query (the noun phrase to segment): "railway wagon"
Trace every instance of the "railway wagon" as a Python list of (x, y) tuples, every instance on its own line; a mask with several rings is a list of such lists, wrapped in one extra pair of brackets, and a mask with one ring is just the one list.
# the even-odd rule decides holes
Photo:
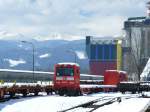
[(5, 97), (5, 95), (9, 95), (10, 97), (11, 98), (15, 96), (17, 94), (22, 94), (24, 97), (31, 93), (34, 93), (35, 96), (37, 96), (39, 92), (46, 92), (47, 94), (51, 93), (51, 95), (54, 90), (53, 89), (53, 85), (48, 84), (42, 85), (35, 83), (15, 83), (17, 84), (11, 83), (3, 83), (5, 84), (0, 84), (0, 101), (4, 101), (2, 99), (6, 98)]
[[(104, 73), (104, 85), (105, 85), (111, 86), (109, 88), (104, 88), (104, 91), (117, 91), (117, 85), (121, 82), (123, 81), (127, 81), (128, 77), (127, 79), (127, 73), (125, 71), (111, 70), (106, 70)], [(112, 86), (116, 86), (115, 88), (111, 88), (111, 87)]]
[(106, 70), (104, 74), (104, 84), (107, 85), (116, 85), (121, 82), (123, 81), (127, 81), (128, 77), (127, 79), (127, 73), (125, 71), (111, 70)]
[(128, 82), (121, 82), (117, 85), (118, 89), (118, 91), (123, 92), (121, 93), (129, 92), (133, 93), (133, 94), (137, 92), (139, 93), (144, 92), (150, 91), (150, 82), (148, 81), (132, 81)]

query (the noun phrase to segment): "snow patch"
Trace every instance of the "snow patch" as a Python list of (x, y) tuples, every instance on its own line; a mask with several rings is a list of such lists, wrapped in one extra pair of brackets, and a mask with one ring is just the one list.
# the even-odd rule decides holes
[[(0, 104), (0, 108), (1, 112), (56, 112), (64, 110), (78, 105), (87, 102), (100, 98), (106, 97), (107, 99), (110, 98), (121, 97), (121, 102), (115, 102), (109, 105), (106, 105), (94, 111), (95, 112), (144, 112), (150, 102), (150, 99), (148, 98), (139, 98), (135, 97), (140, 95), (136, 94), (130, 94), (112, 93), (99, 93), (95, 94), (86, 96), (70, 97), (63, 97), (56, 95), (47, 96), (41, 97), (36, 97), (28, 98), (24, 99), (24, 98), (21, 99), (11, 100)], [(68, 111), (69, 112), (86, 112), (90, 111), (90, 108), (83, 108), (81, 107), (76, 109)], [(101, 104), (101, 102), (97, 103), (94, 104)], [(43, 102), (45, 103), (40, 103)], [(43, 95), (45, 95), (44, 93)], [(130, 98), (131, 97), (133, 98)]]
[(148, 105), (150, 102), (150, 100), (145, 98), (131, 98), (133, 99), (128, 99), (124, 100), (120, 103), (116, 102), (110, 105), (107, 105), (100, 108), (94, 111), (95, 112), (145, 112), (148, 107)]
[(85, 56), (85, 52), (81, 51), (75, 51), (77, 56), (78, 56), (79, 59), (87, 59), (86, 54)]
[(149, 77), (150, 73), (149, 75), (150, 71), (150, 59), (149, 59), (143, 71), (140, 76), (141, 80), (144, 81), (148, 80), (147, 77)]
[[(1, 112), (56, 112), (64, 110), (74, 106), (77, 105), (87, 102), (97, 99), (97, 97), (86, 97), (82, 96), (78, 97), (67, 97), (51, 96), (47, 96), (45, 97), (40, 97), (30, 98), (15, 100), (11, 100), (0, 105)], [(44, 103), (41, 103), (42, 102)]]
[(8, 61), (10, 65), (10, 67), (14, 67), (19, 65), (20, 64), (25, 64), (26, 62), (26, 61), (22, 59), (16, 60), (8, 59), (4, 59), (4, 61)]
[(51, 55), (47, 53), (45, 54), (41, 55), (38, 57), (42, 59), (43, 58), (47, 58)]

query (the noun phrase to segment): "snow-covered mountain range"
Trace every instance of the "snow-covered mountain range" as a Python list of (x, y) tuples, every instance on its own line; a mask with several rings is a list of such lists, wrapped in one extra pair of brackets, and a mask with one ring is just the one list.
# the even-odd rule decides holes
[[(77, 57), (77, 62), (80, 64), (81, 68), (81, 72), (88, 72), (88, 60), (86, 56), (85, 49), (85, 41), (84, 39), (82, 40), (75, 40), (71, 41), (61, 40), (47, 40), (43, 41), (31, 40), (27, 40), (33, 43), (35, 47), (35, 70), (49, 71), (53, 71), (54, 64), (58, 63), (59, 62), (74, 62), (75, 60), (75, 53)], [(13, 40), (0, 40), (0, 68), (14, 69), (27, 70), (32, 70), (32, 47), (31, 45), (26, 43), (22, 43), (21, 41)]]

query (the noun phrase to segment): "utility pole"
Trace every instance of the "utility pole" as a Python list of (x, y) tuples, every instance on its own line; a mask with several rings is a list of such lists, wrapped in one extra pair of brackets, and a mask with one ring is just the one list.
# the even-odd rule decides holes
[(35, 78), (34, 73), (35, 69), (34, 71), (35, 65), (35, 47), (33, 43), (28, 41), (20, 41), (27, 44), (30, 44), (32, 47), (32, 65), (33, 77), (33, 83), (35, 83)]

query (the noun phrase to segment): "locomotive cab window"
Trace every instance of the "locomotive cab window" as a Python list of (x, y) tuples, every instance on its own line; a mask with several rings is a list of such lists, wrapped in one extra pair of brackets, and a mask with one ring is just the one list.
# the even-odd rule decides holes
[(74, 72), (73, 68), (57, 68), (56, 73), (57, 76), (74, 76)]

